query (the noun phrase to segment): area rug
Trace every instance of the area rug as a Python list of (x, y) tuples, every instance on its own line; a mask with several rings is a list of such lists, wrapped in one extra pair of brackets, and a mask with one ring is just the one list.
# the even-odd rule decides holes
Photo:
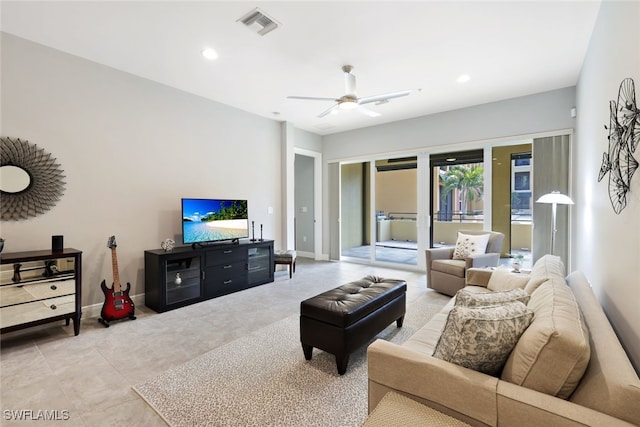
[[(293, 315), (171, 369), (146, 382), (134, 386), (135, 391), (171, 426), (359, 426), (367, 417), (367, 382), (366, 345), (351, 355), (346, 374), (338, 376), (334, 356), (314, 348), (312, 361), (305, 361), (299, 338), (299, 315)], [(440, 310), (446, 302), (441, 298), (434, 299), (425, 294), (408, 305), (403, 328), (397, 328), (395, 322), (375, 337), (398, 343), (403, 342)]]

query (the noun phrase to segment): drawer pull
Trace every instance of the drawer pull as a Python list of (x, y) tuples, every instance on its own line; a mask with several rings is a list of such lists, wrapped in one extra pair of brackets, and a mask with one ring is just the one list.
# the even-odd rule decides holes
[(225, 254), (229, 254), (233, 252), (233, 250), (229, 249), (228, 250), (224, 250), (223, 253)]
[(232, 268), (232, 265), (227, 265), (223, 266), (223, 269), (227, 269)]
[(51, 304), (50, 308), (53, 310), (57, 309), (57, 306), (55, 304)]
[(222, 283), (226, 285), (233, 283), (232, 282), (234, 281), (230, 280), (227, 280)]
[(54, 284), (55, 285), (51, 285), (50, 288), (53, 290), (57, 290), (57, 286)]

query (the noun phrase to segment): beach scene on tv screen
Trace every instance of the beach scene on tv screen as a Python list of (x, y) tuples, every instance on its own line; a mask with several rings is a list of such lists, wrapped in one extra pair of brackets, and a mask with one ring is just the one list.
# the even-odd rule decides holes
[(248, 237), (247, 202), (243, 200), (219, 200), (197, 199), (184, 199), (183, 204), (183, 237), (184, 243), (188, 243), (212, 241), (244, 238)]

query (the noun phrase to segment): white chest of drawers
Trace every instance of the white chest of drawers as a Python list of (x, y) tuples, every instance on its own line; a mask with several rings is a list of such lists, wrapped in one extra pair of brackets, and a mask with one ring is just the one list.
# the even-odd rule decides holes
[(59, 251), (43, 250), (0, 254), (0, 331), (3, 333), (65, 319), (68, 326), (73, 319), (75, 336), (79, 334), (81, 311), (81, 251), (69, 248)]

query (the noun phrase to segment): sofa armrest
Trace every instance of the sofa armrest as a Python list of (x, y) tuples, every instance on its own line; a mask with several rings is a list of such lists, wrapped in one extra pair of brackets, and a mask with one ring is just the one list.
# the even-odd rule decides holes
[(467, 268), (476, 267), (474, 268), (491, 267), (497, 267), (499, 262), (500, 254), (498, 253), (484, 253), (486, 254), (471, 255), (467, 260)]
[(426, 256), (427, 261), (430, 261), (438, 259), (452, 259), (454, 248), (452, 247), (443, 247), (439, 248), (432, 248), (426, 249)]
[(504, 381), (498, 381), (498, 421), (500, 425), (536, 426), (604, 426), (611, 427), (624, 426), (629, 427), (634, 425), (622, 420), (566, 400), (542, 393)]
[(450, 247), (444, 247), (440, 248), (430, 248), (425, 250), (427, 279), (427, 284), (433, 283), (431, 276), (431, 264), (433, 260), (444, 259), (451, 259), (453, 255), (454, 248)]
[(494, 377), (459, 366), (408, 348), (378, 339), (369, 346), (367, 352), (369, 387), (369, 409), (373, 409), (384, 394), (376, 391), (382, 390), (386, 391), (393, 390), (410, 397), (420, 402), (453, 416), (462, 415), (461, 419), (470, 419), (489, 425), (497, 425), (497, 400), (496, 391), (498, 379)]
[(485, 287), (486, 288), (494, 270), (487, 268), (471, 268), (466, 270), (465, 284), (468, 285)]

